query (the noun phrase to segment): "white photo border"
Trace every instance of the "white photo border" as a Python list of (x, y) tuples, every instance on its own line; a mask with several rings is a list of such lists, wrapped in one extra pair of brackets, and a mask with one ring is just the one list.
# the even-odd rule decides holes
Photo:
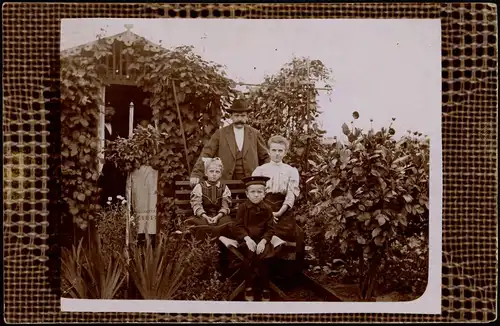
[[(210, 301), (152, 300), (109, 300), (60, 298), (61, 312), (109, 312), (162, 313), (225, 314), (229, 313), (248, 314), (314, 314), (337, 313), (384, 313), (407, 314), (429, 314), (440, 315), (442, 307), (441, 295), (442, 281), (442, 196), (443, 192), (442, 167), (441, 99), (441, 79), (439, 79), (439, 96), (435, 111), (429, 117), (429, 121), (437, 121), (434, 133), (429, 133), (430, 141), (429, 237), (429, 259), (428, 282), (426, 290), (422, 296), (412, 301), (396, 302), (248, 302)], [(435, 22), (440, 26), (435, 30), (441, 34), (441, 19), (426, 19)], [(441, 43), (439, 49), (439, 56), (441, 52)]]

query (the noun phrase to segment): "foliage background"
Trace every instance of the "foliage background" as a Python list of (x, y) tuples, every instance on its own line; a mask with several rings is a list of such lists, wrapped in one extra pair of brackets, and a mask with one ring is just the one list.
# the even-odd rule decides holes
[[(266, 139), (275, 134), (281, 134), (291, 140), (291, 149), (285, 158), (286, 162), (298, 168), (301, 176), (301, 197), (294, 208), (298, 221), (306, 231), (307, 243), (313, 247), (312, 256), (318, 259), (316, 268), (328, 268), (335, 266), (346, 271), (352, 281), (358, 282), (364, 296), (370, 296), (381, 278), (376, 276), (380, 263), (392, 268), (391, 272), (406, 270), (405, 278), (409, 283), (421, 279), (424, 285), (417, 288), (423, 292), (427, 279), (427, 268), (411, 269), (408, 261), (395, 259), (392, 248), (396, 240), (406, 251), (409, 247), (408, 238), (415, 236), (422, 236), (421, 244), (428, 247), (429, 139), (417, 132), (411, 132), (399, 139), (393, 139), (395, 117), (389, 126), (378, 131), (372, 130), (365, 131), (355, 127), (354, 120), (359, 119), (359, 112), (354, 112), (351, 127), (344, 123), (342, 128), (346, 141), (336, 140), (331, 144), (325, 144), (322, 138), (324, 133), (315, 121), (319, 111), (315, 100), (319, 90), (315, 85), (332, 80), (331, 72), (319, 61), (308, 58), (294, 58), (275, 75), (266, 77), (261, 87), (257, 87), (246, 94), (256, 110), (252, 114), (251, 122), (261, 131)], [(338, 261), (346, 262), (342, 267)]]

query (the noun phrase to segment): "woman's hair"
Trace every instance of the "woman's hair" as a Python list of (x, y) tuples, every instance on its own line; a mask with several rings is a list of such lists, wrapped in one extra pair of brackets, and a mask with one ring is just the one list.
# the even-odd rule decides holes
[(286, 150), (288, 151), (290, 143), (286, 138), (280, 135), (275, 135), (271, 137), (270, 137), (268, 141), (268, 147), (270, 148), (272, 143), (280, 144), (284, 145)]
[(206, 174), (206, 172), (210, 166), (214, 165), (218, 167), (223, 171), (223, 164), (220, 158), (218, 157), (214, 157), (216, 158), (202, 158), (204, 164), (205, 172)]

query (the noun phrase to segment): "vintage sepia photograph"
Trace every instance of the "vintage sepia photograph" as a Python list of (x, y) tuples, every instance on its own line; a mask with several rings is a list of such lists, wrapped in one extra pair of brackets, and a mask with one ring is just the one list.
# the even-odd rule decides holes
[(437, 314), (441, 313), (441, 215), (442, 181), (441, 130), (441, 20), (437, 19), (110, 19), (62, 19), (60, 60), (61, 138), (61, 302), (61, 311), (208, 313), (392, 313)]

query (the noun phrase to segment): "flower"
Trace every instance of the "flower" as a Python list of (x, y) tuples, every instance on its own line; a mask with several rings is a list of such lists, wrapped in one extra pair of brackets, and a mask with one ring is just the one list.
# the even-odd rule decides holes
[(111, 205), (111, 202), (109, 201), (106, 202), (108, 203), (106, 204)]
[(118, 198), (116, 199), (123, 200), (124, 198), (124, 197), (120, 195), (115, 196)]
[(356, 111), (354, 111), (352, 115), (355, 120), (359, 118), (359, 113)]
[(112, 197), (108, 197), (107, 199), (108, 201), (112, 201)]
[(127, 203), (127, 201), (126, 200), (122, 200), (122, 203), (123, 205)]

